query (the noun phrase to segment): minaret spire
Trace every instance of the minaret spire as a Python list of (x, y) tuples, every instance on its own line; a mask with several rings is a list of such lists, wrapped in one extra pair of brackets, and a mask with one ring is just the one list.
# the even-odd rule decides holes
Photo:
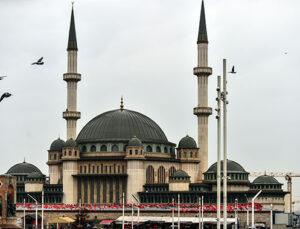
[(70, 23), (69, 34), (68, 44), (67, 51), (74, 50), (78, 51), (77, 44), (76, 33), (75, 24), (74, 15), (73, 2), (72, 4), (71, 19)]
[(208, 43), (208, 39), (206, 25), (205, 10), (204, 5), (204, 1), (202, 0), (201, 13), (199, 25), (199, 29), (198, 34), (197, 44), (204, 43)]
[(81, 74), (77, 73), (77, 51), (78, 51), (76, 35), (73, 4), (72, 5), (71, 18), (69, 32), (68, 44), (67, 48), (68, 54), (68, 64), (67, 73), (63, 74), (63, 78), (67, 83), (67, 108), (65, 112), (63, 112), (63, 117), (67, 122), (67, 139), (76, 139), (76, 131), (77, 119), (80, 119), (81, 113), (77, 111), (77, 82), (81, 80)]
[(194, 113), (197, 117), (198, 121), (198, 136), (199, 158), (200, 162), (198, 168), (198, 179), (200, 182), (203, 178), (203, 174), (208, 168), (208, 118), (212, 113), (212, 108), (208, 107), (208, 76), (212, 74), (212, 68), (208, 67), (208, 38), (207, 34), (205, 12), (204, 5), (204, 1), (202, 0), (201, 12), (200, 19), (198, 35), (197, 43), (198, 53), (198, 62), (197, 67), (194, 68), (194, 73), (197, 77), (198, 91), (198, 106), (194, 108)]

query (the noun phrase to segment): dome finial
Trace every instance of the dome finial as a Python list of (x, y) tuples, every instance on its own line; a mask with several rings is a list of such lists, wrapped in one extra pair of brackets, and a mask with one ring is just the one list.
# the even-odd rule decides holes
[(123, 110), (124, 108), (123, 100), (123, 96), (121, 96), (121, 100), (120, 109)]
[(267, 174), (265, 169), (264, 174), (265, 177)]
[(25, 156), (24, 159), (23, 163), (26, 163)]

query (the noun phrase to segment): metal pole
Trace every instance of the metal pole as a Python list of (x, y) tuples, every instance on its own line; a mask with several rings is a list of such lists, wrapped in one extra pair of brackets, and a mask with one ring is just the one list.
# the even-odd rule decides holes
[(37, 221), (35, 223), (36, 227), (35, 228), (37, 229), (38, 227), (36, 226), (38, 226), (37, 222), (38, 224), (37, 220), (38, 222), (37, 215), (37, 211), (38, 203), (36, 199), (29, 194), (27, 194), (30, 198), (36, 202), (36, 215), (35, 213), (36, 217), (35, 221)]
[(217, 89), (217, 117), (216, 115), (217, 121), (217, 229), (220, 229), (221, 227), (220, 217), (221, 217), (220, 209), (221, 201), (221, 160), (220, 162), (221, 156), (220, 150), (221, 148), (221, 131), (220, 133), (221, 127), (221, 122), (220, 118), (221, 108), (221, 76), (218, 76)]
[(270, 208), (270, 229), (273, 229), (273, 206), (271, 203)]
[(199, 209), (198, 213), (199, 223), (199, 229), (201, 229), (201, 217), (200, 213), (201, 209), (201, 197), (199, 197)]
[(178, 204), (178, 229), (180, 229), (180, 194), (178, 194), (178, 202), (177, 200)]
[(24, 215), (23, 224), (23, 228), (25, 229), (26, 225), (26, 216), (25, 212), (26, 208), (25, 203), (25, 197), (24, 200)]
[(238, 201), (239, 200), (235, 199), (235, 229), (237, 229), (237, 207)]
[(261, 189), (252, 199), (252, 207), (251, 205), (252, 209), (252, 226), (251, 224), (252, 229), (254, 229), (254, 201), (257, 197), (262, 191)]
[(201, 229), (205, 228), (204, 227), (204, 218), (203, 220), (204, 214), (204, 198), (202, 195), (201, 201), (202, 199), (201, 210)]
[(122, 206), (123, 204), (122, 209), (122, 216), (123, 214), (122, 221), (122, 229), (126, 228), (125, 227), (124, 222), (125, 213), (124, 215), (125, 210), (124, 199), (124, 191), (122, 194)]
[(133, 229), (133, 216), (134, 214), (133, 203), (131, 204), (132, 210), (131, 222), (132, 221), (131, 223), (132, 225), (132, 229)]
[(247, 229), (249, 228), (249, 206), (247, 201)]
[(226, 100), (227, 94), (227, 88), (226, 69), (226, 59), (223, 59), (223, 151), (224, 149), (223, 156), (223, 179), (224, 177), (223, 184), (223, 209), (224, 225), (223, 229), (227, 228), (227, 107), (226, 109), (227, 102), (227, 98)]
[(174, 229), (174, 198), (172, 198), (172, 229)]
[(41, 229), (44, 229), (44, 189), (42, 192), (42, 221), (41, 224), (42, 222)]

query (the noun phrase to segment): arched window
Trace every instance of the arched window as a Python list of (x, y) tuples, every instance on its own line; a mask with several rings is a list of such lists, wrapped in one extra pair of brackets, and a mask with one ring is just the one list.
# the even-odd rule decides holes
[(70, 152), (69, 150), (69, 156), (73, 155), (72, 154), (71, 150)]
[(190, 158), (194, 157), (193, 156), (193, 153), (191, 151), (190, 153)]
[(173, 175), (176, 170), (174, 166), (172, 166), (169, 170), (169, 177)]
[(54, 154), (54, 160), (56, 160), (56, 154)]
[(96, 147), (97, 146), (93, 145), (91, 147), (91, 152), (96, 152)]
[(66, 156), (66, 151), (64, 151), (64, 156)]
[(148, 166), (146, 170), (146, 183), (149, 184), (154, 184), (154, 168), (152, 166)]
[(147, 153), (148, 152), (152, 152), (152, 148), (149, 144), (146, 148)]
[(101, 152), (107, 152), (107, 146), (106, 145), (102, 145), (100, 149)]
[(112, 152), (118, 152), (119, 150), (119, 149), (118, 145), (114, 144), (112, 147)]
[(75, 156), (77, 156), (77, 151), (75, 151)]
[(138, 154), (138, 150), (136, 148), (135, 153), (137, 156)]
[(160, 146), (157, 146), (156, 148), (156, 152), (159, 152), (160, 154), (161, 150)]
[(160, 166), (158, 170), (158, 183), (160, 184), (164, 184), (165, 182), (165, 168), (162, 166)]
[(82, 147), (82, 152), (86, 152), (87, 151), (87, 147), (85, 146)]
[(132, 150), (130, 148), (130, 152), (129, 150), (130, 155), (132, 155)]
[(142, 152), (143, 152), (141, 149), (140, 153), (142, 156)]
[(185, 159), (187, 155), (186, 156), (186, 152), (185, 153), (184, 151), (183, 156)]
[(167, 147), (164, 147), (164, 153), (168, 153), (168, 151)]

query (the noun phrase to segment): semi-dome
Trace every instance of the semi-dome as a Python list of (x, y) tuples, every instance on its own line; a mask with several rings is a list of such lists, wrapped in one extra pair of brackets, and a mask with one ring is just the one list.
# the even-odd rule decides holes
[(190, 176), (183, 170), (178, 170), (174, 172), (170, 177), (173, 178), (177, 178), (175, 177), (180, 178), (189, 178)]
[(70, 138), (71, 139), (68, 139), (65, 143), (63, 147), (77, 147), (77, 143), (74, 139)]
[(135, 137), (134, 137), (129, 141), (128, 146), (133, 146), (131, 147), (136, 146), (143, 146), (143, 145), (140, 139), (139, 139)]
[(178, 147), (178, 149), (193, 149), (197, 148), (197, 146), (196, 142), (193, 138), (188, 135), (186, 135), (186, 136), (182, 138), (179, 142)]
[(33, 172), (31, 173), (26, 177), (29, 178), (43, 178), (46, 176), (44, 175), (40, 172)]
[(134, 136), (138, 137), (142, 142), (161, 143), (169, 143), (167, 138), (161, 128), (152, 120), (148, 117), (138, 112), (125, 109), (118, 109), (103, 113), (97, 116), (87, 123), (82, 129), (78, 135), (77, 140), (78, 143), (99, 142), (118, 141), (122, 141), (127, 142)]
[(7, 172), (7, 174), (14, 175), (28, 175), (32, 173), (37, 172), (42, 174), (40, 170), (35, 166), (31, 164), (24, 161), (23, 163), (19, 163), (11, 167)]
[(263, 175), (261, 176), (260, 176), (253, 180), (255, 181), (251, 182), (254, 184), (280, 184), (274, 177), (267, 175)]
[(64, 146), (65, 142), (61, 139), (59, 138), (55, 140), (54, 140), (51, 145), (50, 147), (50, 151), (61, 151), (63, 146)]
[[(247, 173), (243, 167), (239, 164), (236, 162), (231, 160), (227, 160), (227, 173)], [(209, 169), (205, 172), (208, 173), (217, 173), (217, 162), (215, 163), (209, 167)], [(223, 172), (223, 159), (221, 162), (221, 172)]]

